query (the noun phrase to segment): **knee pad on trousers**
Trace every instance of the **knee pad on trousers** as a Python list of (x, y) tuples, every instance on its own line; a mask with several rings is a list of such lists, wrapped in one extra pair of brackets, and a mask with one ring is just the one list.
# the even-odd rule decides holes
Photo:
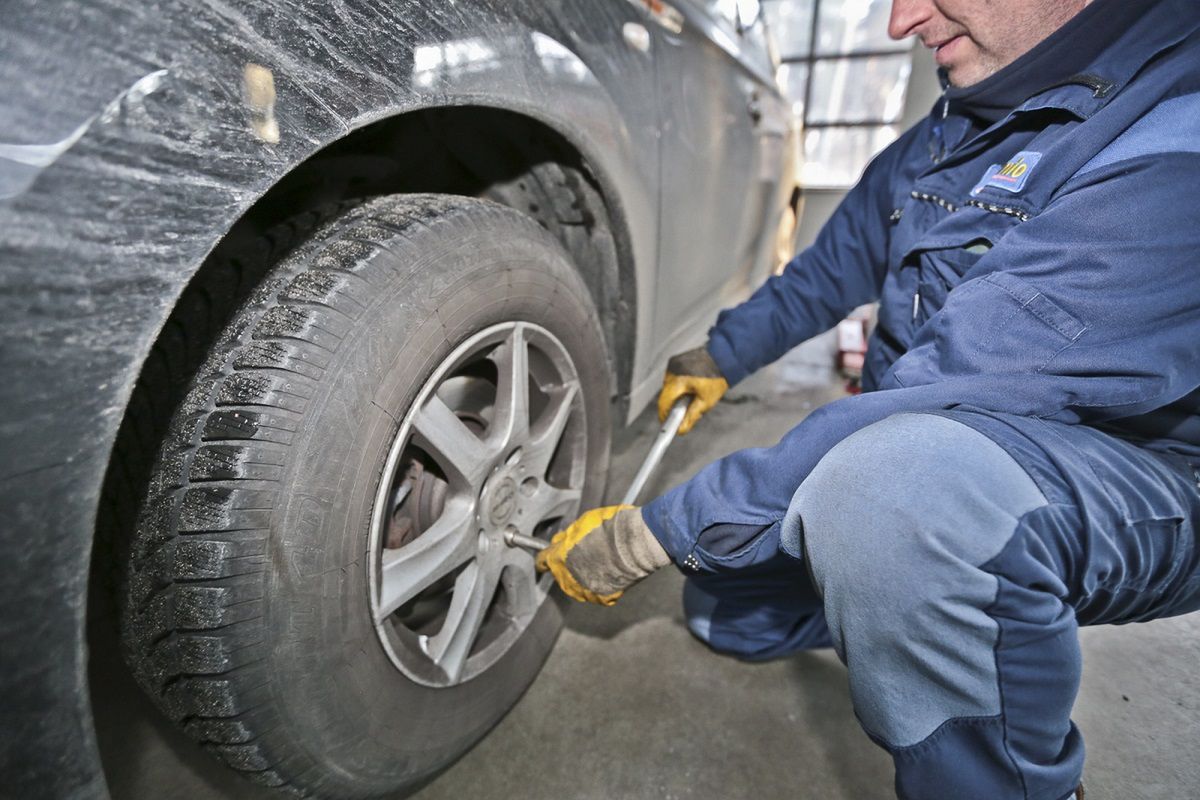
[(999, 702), (993, 653), (998, 628), (984, 610), (995, 593), (996, 578), (978, 568), (1000, 552), (1013, 535), (1021, 516), (1047, 502), (1036, 485), (1003, 449), (968, 426), (937, 415), (903, 414), (878, 422), (845, 439), (825, 456), (798, 490), (792, 504), (803, 525), (804, 547), (815, 583), (824, 598), (826, 616), (836, 649), (851, 667), (851, 687), (857, 711), (870, 732), (895, 747), (920, 742), (948, 718), (998, 714)]

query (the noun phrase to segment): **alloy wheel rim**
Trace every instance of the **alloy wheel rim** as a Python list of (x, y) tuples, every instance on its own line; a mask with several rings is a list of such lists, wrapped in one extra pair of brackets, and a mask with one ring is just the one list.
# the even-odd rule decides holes
[(586, 466), (586, 416), (578, 374), (563, 344), (546, 329), (528, 322), (509, 322), (486, 328), (458, 346), (427, 379), (398, 427), (377, 489), (368, 550), (372, 622), (381, 643), (394, 665), (411, 680), (432, 687), (448, 687), (469, 681), (496, 663), (530, 625), (547, 595), (553, 579), (535, 572), (533, 552), (504, 544), (506, 530), (545, 539), (578, 512)]

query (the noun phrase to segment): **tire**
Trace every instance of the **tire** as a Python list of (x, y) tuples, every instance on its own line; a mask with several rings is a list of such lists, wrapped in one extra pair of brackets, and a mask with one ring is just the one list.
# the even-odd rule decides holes
[[(131, 548), (122, 612), (123, 649), (138, 682), (167, 715), (228, 765), (263, 783), (303, 796), (341, 798), (392, 796), (423, 784), (477, 742), (513, 705), (538, 672), (561, 627), (561, 610), (523, 572), (527, 552), (496, 548), (501, 525), (544, 536), (556, 522), (598, 502), (608, 461), (610, 373), (597, 312), (565, 252), (549, 234), (518, 212), (484, 201), (436, 195), (413, 195), (368, 201), (327, 224), (272, 271), (224, 332), (173, 420), (158, 458)], [(438, 542), (451, 509), (474, 502), (465, 537), (478, 548), (467, 562), (391, 612), (385, 600), (426, 542)], [(504, 577), (456, 658), (450, 620), (471, 571)], [(466, 483), (436, 442), (449, 433), (423, 433), (452, 384), (460, 392), (445, 430), (472, 431), (471, 472), (490, 476)], [(527, 385), (529, 430), (520, 448), (502, 423), (506, 387)], [(451, 644), (438, 649), (437, 614)], [(442, 611), (419, 623), (421, 604)], [(464, 398), (492, 393), (491, 406)], [(412, 456), (408, 473), (396, 463)]]

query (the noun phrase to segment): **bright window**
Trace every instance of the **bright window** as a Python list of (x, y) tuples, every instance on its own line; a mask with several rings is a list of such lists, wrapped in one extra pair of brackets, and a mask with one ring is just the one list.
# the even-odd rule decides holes
[(801, 178), (807, 187), (844, 188), (852, 186), (872, 156), (897, 138), (911, 66), (911, 40), (896, 42), (886, 37), (890, 0), (762, 0), (762, 7), (781, 56), (778, 80), (804, 130), (805, 160)]
[(761, 6), (760, 0), (713, 0), (712, 8), (717, 15), (725, 20), (736, 30), (753, 25), (757, 20), (760, 14)]

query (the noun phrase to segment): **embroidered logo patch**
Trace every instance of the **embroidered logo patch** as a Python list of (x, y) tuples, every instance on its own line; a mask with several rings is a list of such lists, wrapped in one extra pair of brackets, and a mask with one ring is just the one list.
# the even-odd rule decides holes
[(977, 195), (986, 187), (994, 187), (1014, 193), (1020, 192), (1024, 187), (1029, 176), (1042, 157), (1042, 153), (1030, 151), (1023, 151), (1018, 153), (1004, 165), (994, 164), (989, 167), (981, 180), (972, 190), (971, 195)]

